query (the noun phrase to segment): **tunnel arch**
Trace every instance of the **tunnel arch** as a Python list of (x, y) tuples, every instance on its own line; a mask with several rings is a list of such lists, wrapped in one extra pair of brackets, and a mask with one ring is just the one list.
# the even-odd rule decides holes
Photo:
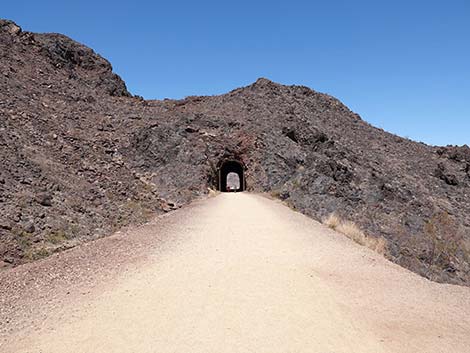
[[(232, 159), (228, 160), (221, 161), (218, 171), (218, 190), (222, 192), (233, 191), (245, 191), (246, 187), (244, 166), (242, 162)], [(234, 190), (229, 190), (227, 187), (227, 178), (230, 173), (237, 173), (239, 182), (237, 186), (239, 187)]]

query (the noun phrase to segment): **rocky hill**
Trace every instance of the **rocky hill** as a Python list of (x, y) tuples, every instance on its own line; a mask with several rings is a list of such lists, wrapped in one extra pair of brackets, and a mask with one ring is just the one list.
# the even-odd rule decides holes
[(0, 21), (0, 218), (0, 259), (4, 267), (13, 266), (90, 239), (109, 234), (123, 226), (143, 222), (156, 213), (169, 211), (207, 194), (209, 188), (218, 188), (218, 167), (225, 160), (237, 160), (244, 165), (247, 190), (269, 193), (282, 199), (292, 207), (320, 221), (332, 212), (358, 224), (369, 236), (386, 238), (388, 246), (388, 257), (393, 261), (431, 279), (443, 282), (470, 285), (470, 147), (432, 147), (393, 135), (369, 125), (335, 98), (301, 86), (283, 86), (264, 79), (220, 96), (190, 97), (183, 100), (146, 101), (130, 95), (121, 79), (113, 73), (111, 65), (90, 49), (62, 35), (25, 33), (11, 21)]

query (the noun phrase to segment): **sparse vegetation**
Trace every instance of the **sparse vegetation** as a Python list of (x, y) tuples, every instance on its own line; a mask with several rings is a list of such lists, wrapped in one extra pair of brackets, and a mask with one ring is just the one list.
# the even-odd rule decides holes
[(16, 234), (16, 238), (19, 249), (21, 249), (22, 252), (26, 252), (32, 245), (32, 234), (26, 232), (22, 230), (18, 230)]
[(66, 233), (62, 230), (57, 230), (57, 231), (49, 233), (45, 238), (47, 242), (51, 243), (52, 244), (57, 245), (62, 243), (69, 239), (71, 237), (68, 237)]
[(334, 213), (331, 213), (330, 215), (323, 220), (323, 224), (327, 225), (330, 228), (334, 230), (336, 230), (339, 225), (340, 225), (341, 221), (340, 217)]
[(51, 253), (52, 252), (47, 249), (48, 248), (42, 247), (38, 249), (32, 248), (27, 250), (24, 255), (28, 260), (38, 260), (46, 257), (50, 255)]
[(330, 228), (338, 232), (343, 234), (352, 240), (360, 245), (368, 247), (370, 249), (375, 251), (380, 254), (385, 255), (387, 252), (387, 242), (385, 238), (381, 237), (372, 237), (368, 236), (354, 223), (350, 221), (346, 221), (336, 214), (332, 213), (322, 222)]
[(210, 187), (208, 189), (208, 196), (210, 197), (214, 197), (219, 194), (219, 191), (217, 189)]
[(295, 178), (292, 182), (292, 185), (294, 189), (297, 189), (302, 187), (302, 184), (300, 180), (296, 179)]
[(425, 243), (428, 247), (422, 257), (428, 268), (428, 272), (427, 276), (431, 279), (434, 268), (439, 268), (449, 272), (455, 272), (455, 263), (458, 262), (459, 255), (467, 259), (469, 255), (461, 232), (458, 226), (447, 212), (440, 212), (433, 215), (426, 223), (424, 227), (424, 234), (427, 239)]
[[(123, 206), (124, 214), (128, 214), (128, 218), (132, 217), (136, 218), (137, 222), (144, 222), (148, 220), (154, 215), (154, 211), (148, 207), (142, 202), (140, 202), (136, 200), (128, 200)], [(130, 223), (128, 220), (126, 223)]]
[(110, 228), (110, 233), (114, 233), (123, 227), (127, 226), (130, 224), (141, 224), (149, 220), (156, 213), (151, 209), (150, 205), (144, 203), (138, 200), (128, 200), (122, 204), (119, 210), (113, 220), (112, 224)]
[(51, 253), (44, 244), (40, 247), (32, 240), (34, 239), (33, 234), (31, 234), (19, 228), (15, 230), (16, 239), (18, 248), (21, 252), (23, 258), (29, 261), (37, 260), (46, 257)]
[(288, 199), (289, 200), (285, 200), (284, 203), (286, 206), (295, 211), (297, 211), (296, 205), (295, 204), (292, 200)]

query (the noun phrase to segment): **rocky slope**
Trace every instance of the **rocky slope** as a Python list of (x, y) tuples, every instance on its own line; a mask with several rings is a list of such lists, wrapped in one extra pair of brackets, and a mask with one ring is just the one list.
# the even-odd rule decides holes
[(13, 265), (48, 255), (50, 252), (110, 233), (124, 225), (144, 221), (155, 211), (160, 209), (160, 201), (152, 186), (124, 163), (120, 150), (129, 138), (133, 127), (138, 125), (133, 119), (135, 111), (132, 106), (142, 106), (140, 99), (131, 98), (122, 80), (112, 72), (111, 65), (91, 50), (63, 36), (55, 34), (36, 34), (24, 32), (12, 22), (0, 21), (0, 157), (2, 167), (0, 171), (0, 263), (4, 266)]
[(91, 50), (61, 35), (27, 33), (9, 21), (0, 21), (0, 28), (0, 181), (0, 257), (6, 267), (44, 256), (56, 250), (107, 234), (125, 225), (143, 222), (153, 213), (168, 211), (205, 194), (210, 187), (217, 187), (217, 165), (226, 158), (238, 159), (246, 165), (246, 187), (252, 191), (268, 192), (281, 198), (298, 210), (319, 220), (333, 212), (355, 222), (371, 236), (381, 236), (387, 239), (390, 259), (420, 274), (438, 281), (470, 285), (470, 147), (433, 147), (407, 140), (371, 126), (336, 99), (301, 86), (283, 86), (264, 79), (221, 96), (205, 97), (189, 97), (183, 100), (146, 101), (130, 95), (121, 79), (113, 73), (110, 64)]

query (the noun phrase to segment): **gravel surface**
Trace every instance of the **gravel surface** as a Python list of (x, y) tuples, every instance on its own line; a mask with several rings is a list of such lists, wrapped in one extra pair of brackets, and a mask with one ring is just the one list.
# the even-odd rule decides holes
[(386, 260), (380, 256), (277, 202), (252, 194), (223, 194), (167, 215), (139, 228), (88, 244), (36, 263), (25, 265), (1, 274), (2, 313), (0, 318), (3, 352), (349, 352), (467, 352), (470, 341), (470, 288), (438, 284), (424, 279)]
[(178, 238), (169, 235), (176, 222), (189, 216), (191, 208), (197, 206), (198, 201), (185, 207), (174, 215), (167, 214), (158, 216), (152, 221), (140, 227), (131, 227), (122, 230), (109, 237), (102, 238), (53, 255), (45, 259), (0, 272), (0, 337), (4, 340), (13, 333), (25, 328), (36, 329), (42, 325), (43, 320), (47, 319), (55, 309), (65, 303), (69, 303), (100, 290), (103, 283), (110, 284), (118, 277), (136, 268), (152, 254), (157, 254), (178, 243)]

